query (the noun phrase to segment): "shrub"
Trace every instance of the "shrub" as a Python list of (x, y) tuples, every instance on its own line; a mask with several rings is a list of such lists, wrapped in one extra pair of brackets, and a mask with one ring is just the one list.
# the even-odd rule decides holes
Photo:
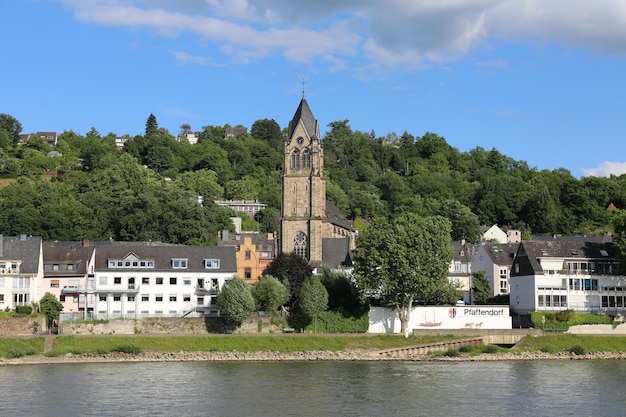
[(33, 348), (22, 348), (16, 347), (18, 348), (13, 348), (9, 353), (9, 358), (19, 358), (30, 355), (35, 355), (36, 353), (35, 349)]
[(501, 349), (496, 345), (492, 345), (490, 344), (488, 345), (484, 345), (481, 349), (483, 353), (491, 354), (496, 353)]
[(24, 315), (28, 315), (32, 314), (32, 306), (23, 305), (21, 306), (16, 306), (16, 313), (19, 314)]
[(466, 353), (467, 353), (471, 352), (474, 348), (473, 346), (468, 344), (469, 345), (464, 345), (459, 348), (459, 352)]
[(448, 357), (458, 357), (460, 354), (458, 350), (454, 349), (450, 349), (446, 351), (444, 355)]
[(540, 351), (546, 353), (555, 353), (555, 351), (553, 347), (552, 346), (544, 345), (539, 348)]
[[(323, 333), (367, 333), (369, 326), (369, 314), (367, 313), (360, 316), (353, 316), (341, 311), (324, 311), (318, 314), (317, 323), (317, 331)], [(300, 314), (291, 314), (288, 319), (289, 325), (295, 329), (306, 328), (312, 326), (310, 318)]]
[(587, 352), (585, 348), (583, 346), (579, 345), (573, 345), (569, 350), (569, 352), (574, 354), (578, 356), (585, 355)]
[(112, 352), (115, 352), (124, 353), (136, 355), (141, 353), (142, 351), (141, 347), (138, 346), (133, 344), (129, 344), (131, 345), (126, 345), (115, 347), (117, 348), (112, 349)]

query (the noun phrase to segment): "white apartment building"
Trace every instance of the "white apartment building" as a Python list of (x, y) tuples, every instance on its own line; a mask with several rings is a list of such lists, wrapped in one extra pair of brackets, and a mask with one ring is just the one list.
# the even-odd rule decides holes
[(572, 310), (583, 313), (605, 313), (613, 316), (626, 315), (626, 277), (621, 266), (617, 261), (612, 243), (574, 238), (556, 238), (551, 240), (522, 242), (516, 255), (511, 274), (510, 311), (517, 315), (525, 315), (533, 311), (549, 311)]
[(87, 288), (93, 283), (94, 293), (94, 316), (99, 319), (126, 318), (139, 318), (153, 316), (184, 317), (219, 315), (216, 298), (225, 281), (233, 277), (237, 273), (235, 247), (209, 247), (172, 245), (149, 242), (98, 242), (94, 244), (96, 251), (96, 266), (93, 276), (88, 277)]
[(485, 278), (489, 281), (490, 287), (490, 297), (510, 293), (509, 284), (510, 272), (519, 243), (483, 243), (478, 246), (474, 254), (471, 265), (471, 272), (485, 271)]

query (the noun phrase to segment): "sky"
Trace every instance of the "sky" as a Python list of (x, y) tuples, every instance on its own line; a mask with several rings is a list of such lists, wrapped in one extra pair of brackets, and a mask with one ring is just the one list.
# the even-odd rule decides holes
[(285, 127), (294, 114), (303, 92), (324, 133), (332, 121), (348, 119), (351, 129), (383, 136), (407, 132), (418, 137), (429, 131), (437, 134), (463, 153), (479, 146), (525, 162), (537, 170), (566, 168), (576, 177), (626, 174), (626, 2), (622, 0), (330, 0), (15, 0), (0, 2), (0, 33), (3, 59), (0, 63), (0, 113), (10, 114), (22, 123), (24, 133), (71, 130), (84, 135), (94, 126), (101, 134), (144, 134), (147, 116), (155, 114), (158, 124), (177, 136), (183, 123), (200, 132), (203, 126), (243, 125), (249, 128), (256, 120), (268, 118)]

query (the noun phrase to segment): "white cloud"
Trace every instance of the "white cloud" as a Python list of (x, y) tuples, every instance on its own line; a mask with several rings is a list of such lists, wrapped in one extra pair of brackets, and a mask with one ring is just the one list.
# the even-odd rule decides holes
[(601, 163), (595, 168), (588, 168), (590, 169), (582, 168), (581, 170), (584, 176), (604, 177), (608, 177), (612, 175), (618, 176), (626, 173), (626, 162), (614, 162), (606, 161)]
[(360, 56), (367, 58), (369, 67), (420, 67), (459, 59), (465, 53), (491, 39), (510, 40), (522, 43), (555, 42), (570, 47), (585, 48), (598, 53), (626, 53), (626, 3), (622, 0), (451, 0), (443, 1), (421, 0), (319, 0), (312, 2), (283, 0), (58, 0), (74, 8), (76, 18), (82, 21), (105, 25), (148, 28), (164, 36), (176, 36), (183, 31), (190, 32), (231, 52), (244, 62), (280, 53), (292, 61), (306, 62), (316, 58), (333, 64), (333, 68), (342, 68), (347, 57)]

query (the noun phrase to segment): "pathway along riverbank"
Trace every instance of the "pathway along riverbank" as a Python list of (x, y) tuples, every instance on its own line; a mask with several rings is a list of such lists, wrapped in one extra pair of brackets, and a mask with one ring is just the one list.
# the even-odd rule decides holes
[(319, 351), (313, 351), (289, 353), (267, 352), (240, 352), (236, 351), (226, 352), (153, 352), (147, 351), (137, 354), (116, 353), (98, 354), (93, 353), (85, 354), (74, 354), (70, 353), (57, 357), (50, 357), (42, 355), (8, 359), (0, 359), (0, 366), (47, 364), (113, 363), (120, 362), (172, 362), (251, 361), (260, 362), (283, 361), (447, 361), (451, 362), (468, 361), (502, 361), (557, 360), (626, 360), (626, 352), (617, 353), (597, 352), (580, 355), (568, 352), (562, 352), (553, 354), (541, 352), (514, 352), (482, 354), (476, 356), (462, 355), (453, 357), (429, 355), (410, 355), (389, 357), (380, 355), (377, 350), (350, 350), (341, 352)]

